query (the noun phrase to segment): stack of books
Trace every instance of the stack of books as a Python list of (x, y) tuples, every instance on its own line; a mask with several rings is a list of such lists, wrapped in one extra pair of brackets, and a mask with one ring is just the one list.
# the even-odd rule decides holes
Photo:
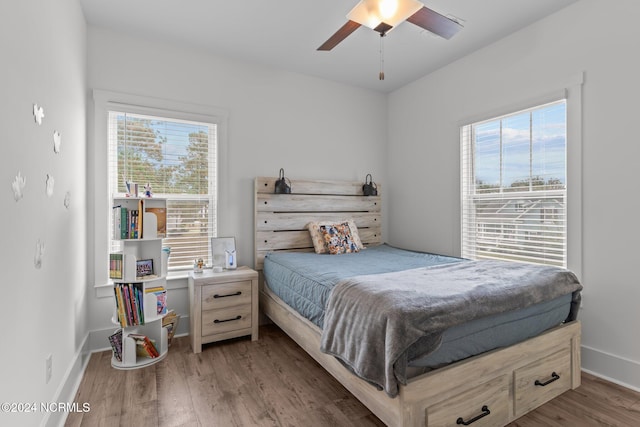
[(144, 298), (143, 287), (141, 283), (115, 283), (114, 288), (118, 320), (122, 327), (141, 325), (145, 324), (144, 317)]
[(123, 253), (111, 253), (110, 258), (109, 275), (110, 279), (123, 279)]
[(136, 352), (138, 357), (146, 357), (155, 358), (160, 356), (153, 342), (147, 336), (140, 334), (129, 334), (128, 337), (133, 338), (136, 342)]
[(113, 207), (113, 239), (143, 239), (143, 224), (144, 200), (140, 199), (138, 202), (138, 209), (132, 209), (119, 205)]

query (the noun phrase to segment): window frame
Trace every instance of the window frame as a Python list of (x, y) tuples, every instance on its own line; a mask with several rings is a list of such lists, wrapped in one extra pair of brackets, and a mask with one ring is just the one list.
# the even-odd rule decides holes
[[(109, 151), (108, 132), (109, 111), (116, 111), (213, 124), (217, 125), (217, 191), (217, 207), (225, 206), (228, 198), (227, 159), (227, 130), (228, 114), (227, 110), (213, 106), (180, 102), (171, 100), (100, 90), (93, 90), (93, 121), (88, 128), (93, 131), (94, 143), (89, 145), (87, 154), (89, 159), (88, 186), (89, 192), (88, 196), (90, 225), (89, 230), (89, 247), (93, 254), (93, 264), (89, 266), (89, 275), (93, 277), (93, 283), (99, 297), (111, 297), (112, 292), (108, 276), (108, 256), (110, 235), (109, 222), (111, 201), (109, 191), (108, 160)], [(218, 208), (217, 230), (224, 229), (225, 219)], [(186, 277), (187, 269), (169, 275), (169, 280)]]
[[(583, 98), (584, 72), (580, 71), (561, 79), (555, 89), (543, 94), (525, 96), (514, 102), (473, 114), (457, 122), (458, 136), (458, 147), (462, 148), (459, 143), (461, 136), (460, 132), (464, 125), (510, 114), (511, 112), (529, 109), (534, 106), (556, 101), (563, 98), (567, 100), (567, 162), (566, 166), (567, 192), (567, 236), (566, 240), (567, 248), (567, 266), (580, 280), (583, 273), (583, 226), (582, 213), (583, 209), (582, 170), (583, 157), (582, 152), (583, 126), (582, 122), (583, 112)], [(463, 182), (460, 180), (459, 214), (460, 222), (457, 227), (453, 230), (456, 252), (461, 255), (463, 222), (462, 213)], [(461, 170), (463, 158), (460, 151), (459, 156)], [(458, 176), (462, 176), (460, 170)]]
[[(137, 113), (125, 112), (120, 109), (109, 109), (109, 126), (108, 130), (109, 154), (108, 158), (109, 168), (108, 172), (109, 180), (110, 194), (119, 197), (125, 197), (122, 179), (126, 170), (125, 164), (125, 171), (114, 170), (119, 167), (118, 154), (120, 143), (120, 137), (113, 134), (118, 131), (118, 117), (124, 116), (125, 124), (128, 116), (133, 120), (149, 120), (156, 123), (160, 122), (165, 123), (171, 128), (180, 127), (187, 125), (196, 126), (202, 128), (206, 127), (208, 140), (207, 147), (208, 188), (214, 189), (206, 193), (197, 194), (175, 193), (163, 193), (156, 191), (157, 186), (153, 186), (153, 196), (167, 200), (167, 233), (164, 243), (171, 246), (171, 240), (179, 237), (170, 234), (169, 219), (174, 217), (170, 216), (174, 205), (183, 202), (195, 202), (206, 201), (209, 205), (207, 237), (200, 237), (200, 248), (203, 243), (209, 248), (204, 254), (201, 248), (197, 253), (187, 254), (182, 252), (182, 258), (187, 258), (189, 265), (171, 266), (171, 261), (168, 269), (169, 273), (193, 269), (193, 259), (202, 257), (206, 260), (210, 260), (211, 251), (209, 242), (212, 237), (217, 237), (217, 211), (218, 205), (217, 200), (218, 186), (217, 169), (218, 163), (217, 158), (218, 144), (217, 137), (218, 133), (217, 124), (208, 122), (197, 122), (190, 120), (179, 120), (172, 117), (143, 115)], [(117, 251), (121, 245), (120, 240), (110, 238), (110, 249)], [(142, 186), (144, 182), (134, 179), (140, 187), (139, 191), (142, 198), (143, 191)], [(180, 255), (180, 248), (174, 245), (176, 255)]]
[[(468, 124), (461, 127), (461, 245), (461, 255), (473, 259), (511, 259), (540, 264), (567, 266), (567, 220), (566, 209), (568, 185), (566, 181), (567, 167), (567, 100), (564, 96), (558, 99)], [(564, 133), (563, 168), (564, 188), (533, 189), (531, 180), (539, 175), (533, 171), (535, 138), (533, 131), (533, 117), (539, 112), (562, 104), (565, 113), (563, 119)], [(515, 190), (505, 182), (504, 171), (510, 169), (516, 164), (506, 155), (505, 150), (511, 150), (507, 123), (527, 117), (528, 138), (526, 142), (528, 146), (528, 190), (519, 187)], [(491, 190), (478, 187), (478, 155), (477, 136), (488, 124), (498, 130), (498, 161), (496, 173), (499, 177), (499, 184)], [(530, 207), (534, 208), (539, 203), (550, 203), (561, 198), (564, 206), (560, 218), (551, 224), (547, 224), (543, 213), (545, 206), (539, 208), (539, 222), (534, 219), (536, 208), (531, 215), (514, 217), (513, 214), (525, 215), (524, 200), (538, 200)], [(500, 230), (496, 233), (480, 233), (478, 225), (482, 223), (483, 219), (493, 221)], [(528, 239), (527, 227), (541, 238)], [(492, 216), (487, 218), (487, 210), (494, 210), (501, 206)], [(519, 176), (517, 182), (524, 181)], [(559, 232), (563, 238), (558, 239)]]

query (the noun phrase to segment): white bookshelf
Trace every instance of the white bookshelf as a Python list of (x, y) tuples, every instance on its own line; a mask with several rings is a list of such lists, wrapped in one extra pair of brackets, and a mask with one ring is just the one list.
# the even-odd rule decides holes
[[(163, 314), (157, 314), (158, 298), (155, 293), (146, 291), (155, 288), (164, 288), (166, 297), (166, 267), (162, 249), (163, 238), (166, 231), (166, 199), (126, 197), (113, 197), (113, 204), (113, 236), (120, 246), (118, 253), (122, 254), (121, 278), (111, 279), (114, 287), (114, 311), (112, 322), (122, 331), (122, 360), (118, 360), (114, 352), (111, 363), (115, 369), (136, 369), (156, 363), (165, 358), (168, 351), (168, 340), (167, 329), (162, 326)], [(136, 290), (128, 292), (139, 292), (143, 298), (132, 298), (142, 302), (142, 309), (133, 316), (124, 309), (127, 305), (122, 299), (123, 293), (119, 293), (122, 301), (118, 302), (116, 288), (123, 287), (128, 290), (130, 286)], [(155, 357), (148, 357), (139, 354), (135, 338), (130, 337), (134, 334), (145, 335), (153, 343), (159, 355)], [(137, 211), (139, 221), (142, 217), (142, 226), (136, 227), (137, 233), (129, 226), (125, 225), (128, 235), (122, 234), (123, 220), (129, 225), (132, 211)], [(144, 275), (136, 267), (141, 260), (152, 267), (149, 275)], [(118, 305), (122, 305), (124, 310), (118, 311)], [(138, 317), (137, 321), (130, 321), (132, 317)], [(126, 217), (121, 213), (126, 208)], [(164, 214), (156, 212), (163, 209)]]

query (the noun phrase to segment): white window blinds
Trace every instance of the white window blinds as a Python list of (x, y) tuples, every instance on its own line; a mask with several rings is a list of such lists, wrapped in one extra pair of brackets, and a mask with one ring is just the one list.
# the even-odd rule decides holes
[[(194, 259), (201, 258), (210, 263), (210, 238), (216, 236), (217, 188), (216, 172), (217, 124), (204, 123), (114, 111), (109, 111), (109, 194), (113, 196), (126, 194), (125, 180), (138, 183), (140, 194), (144, 191), (143, 186), (149, 184), (154, 197), (167, 198), (167, 235), (162, 244), (170, 247), (169, 270), (192, 268)], [(118, 240), (112, 240), (110, 250), (117, 250)]]
[(512, 114), (463, 126), (461, 132), (462, 235), (462, 257), (474, 259), (501, 259), (554, 265), (566, 267), (567, 242), (566, 225), (566, 101), (562, 100)]

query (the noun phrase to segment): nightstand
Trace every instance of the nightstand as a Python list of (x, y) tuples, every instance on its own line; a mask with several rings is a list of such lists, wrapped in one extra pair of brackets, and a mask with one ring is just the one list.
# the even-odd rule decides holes
[(205, 270), (201, 273), (191, 272), (189, 276), (190, 322), (190, 341), (194, 353), (201, 353), (203, 344), (242, 336), (251, 335), (252, 342), (258, 339), (258, 272), (248, 267), (244, 266), (233, 270), (226, 270), (216, 273), (211, 270)]

